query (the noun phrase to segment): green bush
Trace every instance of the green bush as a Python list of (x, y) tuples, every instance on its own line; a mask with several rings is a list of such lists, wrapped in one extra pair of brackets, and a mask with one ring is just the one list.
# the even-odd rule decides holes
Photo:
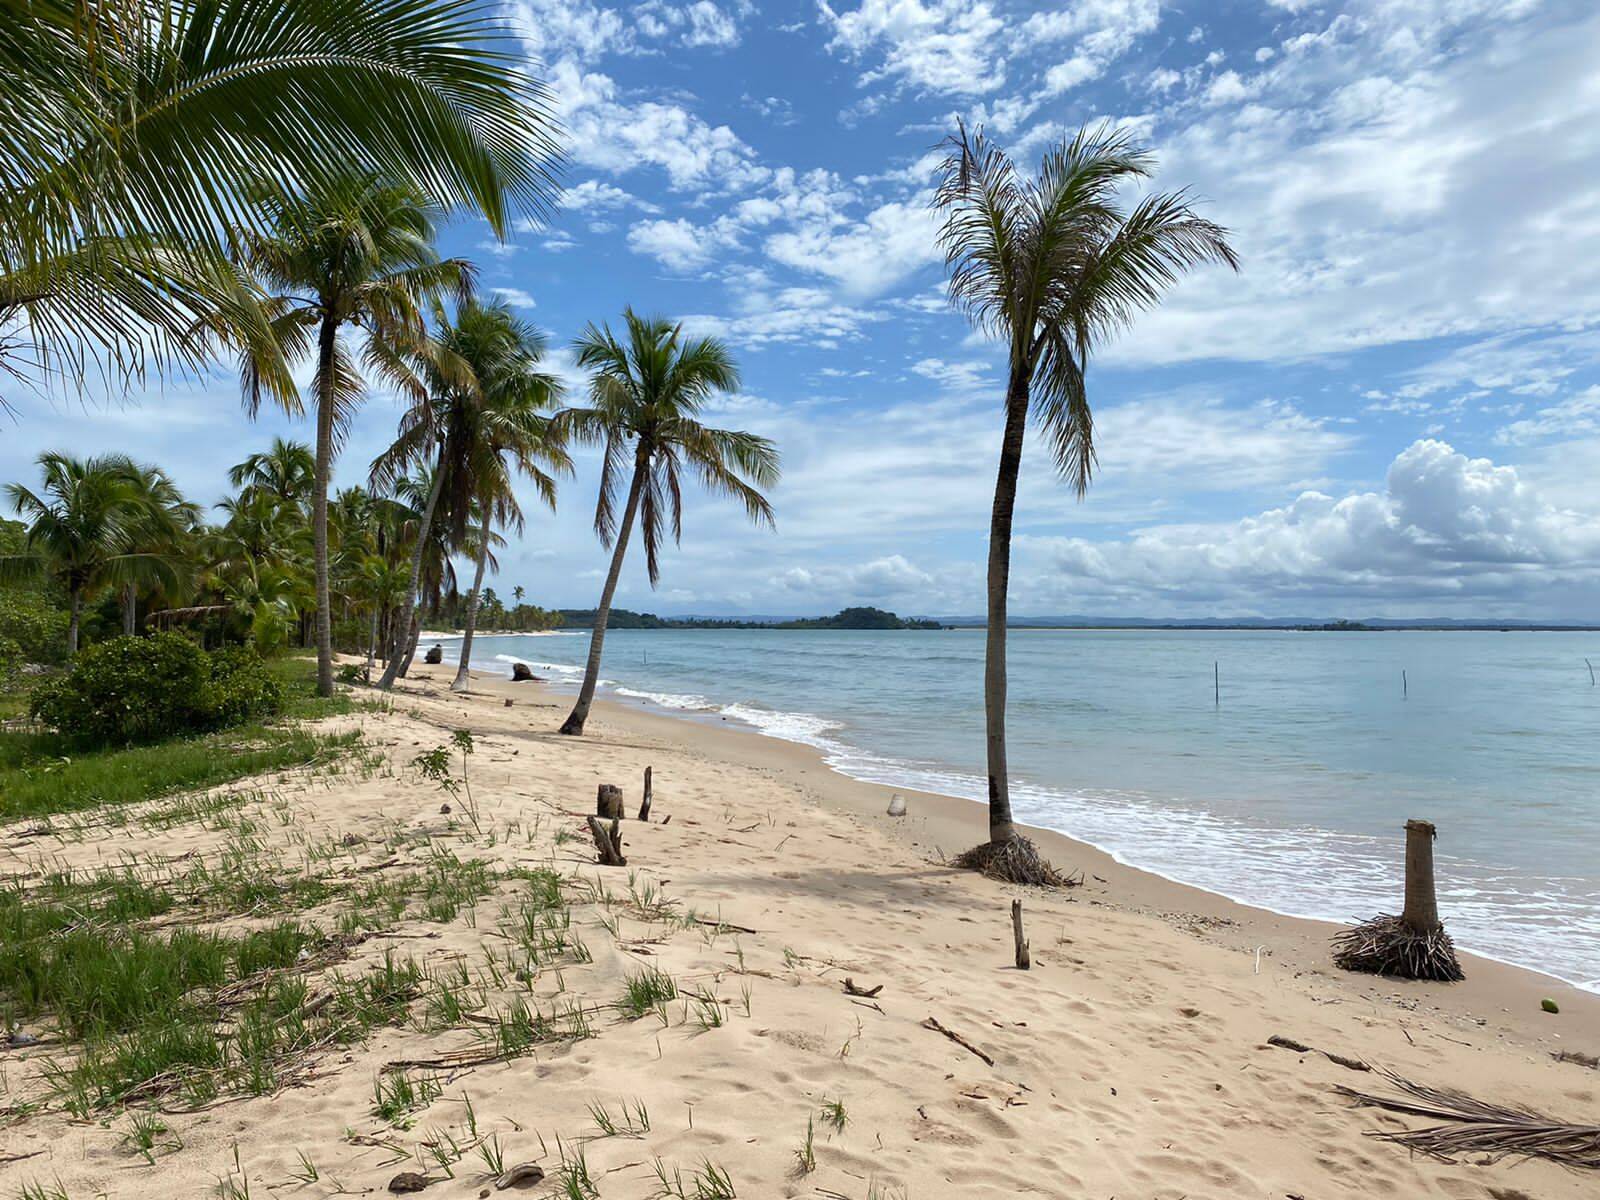
[(118, 637), (82, 650), (67, 674), (36, 689), (29, 707), (34, 717), (68, 737), (94, 745), (128, 744), (227, 727), (276, 713), (282, 704), (282, 688), (253, 650), (232, 647), (210, 655), (178, 633), (158, 633), (149, 637)]
[(59, 663), (64, 657), (69, 616), (66, 612), (51, 605), (43, 595), (29, 590), (0, 588), (0, 639), (8, 639), (16, 645), (22, 661), (45, 663)]
[(19, 675), (23, 659), (20, 645), (12, 638), (0, 632), (0, 687), (4, 687)]

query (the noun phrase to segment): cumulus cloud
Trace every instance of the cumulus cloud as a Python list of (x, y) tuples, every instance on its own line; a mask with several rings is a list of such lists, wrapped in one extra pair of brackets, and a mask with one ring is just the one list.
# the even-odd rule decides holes
[(833, 35), (829, 47), (856, 60), (875, 54), (878, 62), (861, 76), (862, 85), (888, 80), (931, 92), (973, 95), (993, 91), (1004, 84), (1005, 64), (997, 49), (1006, 25), (987, 2), (968, 0), (864, 0), (857, 8), (840, 12), (825, 0), (820, 3), (822, 19)]
[(1310, 490), (1288, 504), (1229, 525), (1152, 527), (1121, 541), (1092, 542), (1077, 538), (1032, 538), (1027, 545), (1029, 556), (1042, 571), (1041, 592), (1105, 600), (1117, 597), (1160, 611), (1227, 602), (1244, 611), (1284, 611), (1285, 606), (1361, 601), (1479, 611), (1537, 605), (1545, 589), (1600, 584), (1600, 514), (1558, 509), (1520, 479), (1516, 468), (1465, 455), (1440, 440), (1420, 440), (1399, 454), (1390, 466), (1383, 491), (1354, 493), (1340, 498)]

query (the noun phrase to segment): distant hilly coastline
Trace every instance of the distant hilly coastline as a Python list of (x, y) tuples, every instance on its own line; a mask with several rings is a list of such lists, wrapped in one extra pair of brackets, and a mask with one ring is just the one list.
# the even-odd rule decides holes
[[(1331, 632), (1437, 631), (1600, 631), (1600, 625), (1478, 619), (1423, 618), (1409, 619), (1368, 618), (1359, 620), (1306, 617), (1266, 618), (1244, 617), (1213, 617), (1190, 619), (1137, 618), (1066, 615), (1017, 617), (1009, 623), (1014, 629), (1282, 631)], [(896, 613), (870, 606), (845, 608), (832, 616), (807, 618), (777, 615), (750, 615), (738, 617), (693, 614), (666, 616), (612, 608), (608, 627), (631, 629), (812, 629), (835, 630), (931, 630), (982, 627), (985, 622), (982, 616), (899, 617)], [(594, 610), (561, 609), (561, 629), (592, 629)]]

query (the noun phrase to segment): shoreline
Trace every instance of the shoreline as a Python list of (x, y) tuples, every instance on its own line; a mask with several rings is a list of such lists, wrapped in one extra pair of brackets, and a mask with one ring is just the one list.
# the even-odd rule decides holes
[[(1059, 867), (1081, 874), (1085, 883), (1071, 892), (1094, 903), (1176, 923), (1212, 943), (1253, 956), (1256, 951), (1301, 974), (1324, 976), (1372, 1003), (1424, 1000), (1443, 1014), (1488, 1025), (1555, 1052), (1572, 1035), (1600, 1041), (1600, 995), (1532, 967), (1504, 962), (1458, 947), (1468, 979), (1458, 984), (1427, 983), (1343, 972), (1333, 966), (1328, 941), (1342, 923), (1278, 913), (1120, 861), (1109, 852), (1055, 830), (1024, 825), (1042, 850)], [(609, 692), (597, 696), (593, 708), (608, 722), (642, 734), (681, 742), (721, 760), (796, 777), (817, 802), (854, 817), (927, 858), (945, 860), (987, 837), (986, 806), (963, 797), (859, 780), (832, 768), (817, 748), (769, 734), (724, 716), (673, 709)], [(479, 693), (512, 699), (537, 694), (548, 707), (561, 708), (568, 695), (545, 681), (515, 683), (501, 674), (474, 667), (470, 672)], [(908, 816), (894, 819), (886, 815), (888, 800), (895, 793), (907, 798)], [(1546, 996), (1556, 1000), (1561, 1010), (1559, 1026), (1539, 1007)], [(1397, 831), (1396, 854), (1404, 848)]]
[[(691, 708), (662, 703), (648, 694), (619, 690), (615, 683), (603, 683), (594, 702), (630, 712), (714, 730), (727, 727), (760, 740), (783, 746), (815, 759), (817, 768), (855, 785), (881, 790), (885, 799), (895, 793), (935, 800), (938, 805), (971, 806), (956, 823), (959, 835), (949, 830), (935, 849), (950, 858), (984, 838), (987, 805), (977, 799), (900, 782), (882, 783), (850, 773), (830, 762), (830, 752), (809, 742), (777, 733), (721, 708)], [(1262, 903), (1233, 896), (1227, 892), (1177, 878), (1121, 857), (1116, 851), (1060, 830), (1018, 821), (1038, 843), (1057, 839), (1076, 850), (1089, 852), (1122, 871), (1271, 920), (1300, 923), (1323, 931), (1324, 940), (1351, 923), (1336, 918), (1287, 912)], [(1493, 968), (1524, 973), (1545, 987), (1594, 1001), (1600, 1012), (1600, 980), (1575, 980), (1529, 964), (1512, 961), (1456, 943), (1457, 954)], [(473, 678), (511, 683), (510, 679), (482, 666), (471, 670)], [(544, 679), (534, 684), (556, 695), (567, 695), (567, 682)], [(1404, 854), (1400, 823), (1396, 825), (1394, 845), (1397, 860)], [(1374, 905), (1372, 915), (1385, 910), (1381, 901)], [(521, 636), (541, 637), (549, 633), (529, 633)], [(447, 653), (445, 665), (456, 665)], [(1567, 1001), (1555, 995), (1565, 1011)], [(1401, 896), (1391, 898), (1396, 908)]]

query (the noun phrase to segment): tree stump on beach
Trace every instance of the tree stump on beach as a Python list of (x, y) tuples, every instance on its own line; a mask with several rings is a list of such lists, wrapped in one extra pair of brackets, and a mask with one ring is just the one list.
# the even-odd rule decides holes
[(611, 784), (600, 784), (598, 788), (596, 814), (606, 820), (619, 819), (624, 816), (622, 791), (619, 786)]
[(1406, 823), (1404, 906), (1399, 917), (1386, 913), (1338, 934), (1334, 937), (1334, 961), (1341, 969), (1411, 979), (1452, 982), (1465, 978), (1451, 942), (1438, 915), (1433, 851), (1436, 829), (1431, 822), (1413, 819)]
[(597, 848), (600, 865), (624, 867), (628, 864), (622, 853), (622, 841), (619, 820), (612, 820), (609, 830), (597, 816), (588, 816), (586, 821)]
[(642, 821), (648, 821), (653, 795), (652, 766), (646, 766), (644, 770), (643, 783), (643, 793), (642, 800), (638, 814), (638, 819)]
[(1015, 964), (1018, 970), (1029, 970), (1031, 966), (1031, 958), (1029, 944), (1025, 938), (1023, 922), (1023, 907), (1021, 899), (1012, 899), (1011, 912), (1014, 936)]
[(535, 678), (527, 664), (521, 662), (513, 663), (513, 667), (512, 682), (522, 682), (533, 681)]

